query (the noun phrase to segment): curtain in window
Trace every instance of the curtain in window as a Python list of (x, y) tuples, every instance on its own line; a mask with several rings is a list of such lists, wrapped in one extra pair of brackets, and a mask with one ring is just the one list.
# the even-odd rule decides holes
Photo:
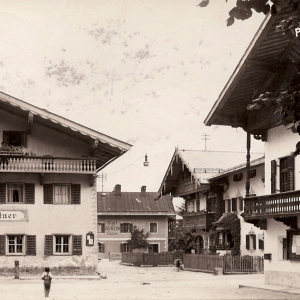
[(55, 185), (54, 188), (54, 202), (60, 204), (65, 204), (70, 203), (70, 186), (68, 185)]
[(15, 202), (15, 203), (19, 202), (23, 202), (23, 185), (21, 184), (8, 184), (7, 188), (8, 198), (8, 202)]

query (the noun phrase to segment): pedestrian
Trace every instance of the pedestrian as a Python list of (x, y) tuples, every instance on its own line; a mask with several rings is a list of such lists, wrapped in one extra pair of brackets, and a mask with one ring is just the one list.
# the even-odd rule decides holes
[(46, 267), (45, 270), (42, 275), (42, 280), (44, 280), (44, 289), (45, 297), (49, 297), (49, 294), (51, 285), (52, 275), (50, 271), (50, 268), (48, 267)]
[(176, 270), (178, 273), (181, 267), (181, 263), (180, 259), (177, 259), (176, 264)]

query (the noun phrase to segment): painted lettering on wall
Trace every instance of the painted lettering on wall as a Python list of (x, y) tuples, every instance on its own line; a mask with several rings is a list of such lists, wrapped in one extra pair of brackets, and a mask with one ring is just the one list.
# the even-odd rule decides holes
[(25, 218), (25, 216), (24, 212), (20, 211), (0, 211), (0, 221), (19, 221)]
[(105, 225), (105, 231), (107, 235), (115, 235), (119, 234), (120, 230), (120, 226), (117, 221), (108, 221)]

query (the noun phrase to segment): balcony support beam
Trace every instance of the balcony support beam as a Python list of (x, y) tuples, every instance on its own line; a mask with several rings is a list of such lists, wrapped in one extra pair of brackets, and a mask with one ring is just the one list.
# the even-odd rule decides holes
[(285, 224), (285, 225), (290, 227), (294, 229), (298, 229), (297, 220), (297, 216), (292, 216), (288, 217), (274, 217), (273, 219), (279, 222), (281, 222)]

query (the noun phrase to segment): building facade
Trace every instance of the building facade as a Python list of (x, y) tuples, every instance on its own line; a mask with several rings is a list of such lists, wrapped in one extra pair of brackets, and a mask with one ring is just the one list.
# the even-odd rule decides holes
[(154, 201), (158, 193), (152, 192), (146, 192), (146, 186), (141, 187), (141, 192), (121, 192), (121, 185), (116, 185), (114, 191), (105, 193), (98, 192), (97, 196), (98, 202), (98, 255), (99, 259), (105, 259), (117, 253), (137, 251), (131, 248), (128, 241), (131, 237), (131, 232), (135, 225), (139, 230), (143, 229), (145, 234), (149, 233), (147, 240), (150, 246), (149, 249), (141, 249), (142, 252), (151, 251), (155, 253), (168, 251), (168, 246), (169, 240), (173, 238), (174, 232), (172, 225), (175, 217), (175, 213), (171, 198), (170, 196), (165, 196), (159, 201)]
[[(299, 130), (297, 121), (299, 110), (293, 106), (299, 102), (299, 82), (298, 65), (300, 60), (298, 39), (290, 39), (283, 37), (279, 23), (284, 24), (287, 15), (291, 17), (299, 15), (289, 8), (284, 8), (274, 17), (268, 14), (251, 42), (237, 67), (205, 120), (205, 125), (225, 125), (235, 127), (242, 127), (247, 133), (247, 174), (244, 203), (244, 217), (247, 222), (256, 224), (265, 231), (264, 267), (265, 283), (299, 288), (300, 232), (299, 179)], [(262, 141), (265, 148), (265, 189), (263, 195), (250, 197), (251, 186), (250, 177), (251, 136)]]
[(19, 267), (39, 271), (46, 266), (52, 267), (53, 271), (63, 269), (76, 270), (80, 272), (90, 273), (94, 271), (97, 265), (97, 205), (96, 178), (97, 171), (111, 160), (115, 159), (130, 148), (130, 145), (109, 137), (15, 98), (0, 93), (0, 137), (2, 144), (0, 152), (0, 268), (13, 268), (15, 260), (19, 261)]

